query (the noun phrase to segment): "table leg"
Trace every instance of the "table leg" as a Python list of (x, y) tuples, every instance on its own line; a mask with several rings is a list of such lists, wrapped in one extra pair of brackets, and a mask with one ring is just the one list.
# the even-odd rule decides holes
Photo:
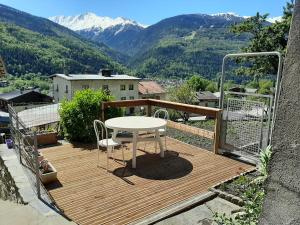
[(112, 139), (115, 140), (116, 140), (116, 138), (118, 131), (119, 130), (115, 129), (113, 130)]
[(133, 151), (132, 164), (132, 168), (134, 168), (135, 170), (136, 166), (136, 155), (137, 141), (137, 132), (133, 132)]
[(162, 142), (160, 137), (159, 130), (155, 130), (156, 142), (160, 143), (159, 144), (160, 150), (160, 157), (162, 157), (163, 159), (164, 155), (164, 151)]

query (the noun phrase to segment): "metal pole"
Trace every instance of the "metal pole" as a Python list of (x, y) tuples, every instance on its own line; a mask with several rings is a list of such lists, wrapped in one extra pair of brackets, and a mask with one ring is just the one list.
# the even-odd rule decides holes
[(272, 121), (271, 131), (270, 138), (270, 143), (272, 139), (273, 130), (276, 117), (276, 113), (278, 104), (278, 100), (280, 92), (281, 86), (281, 80), (282, 72), (283, 62), (281, 54), (279, 53), (278, 57), (279, 57), (278, 69), (277, 76), (275, 91), (274, 105)]
[(17, 113), (16, 114), (16, 130), (15, 135), (16, 133), (17, 142), (19, 153), (19, 160), (22, 165), (22, 159), (21, 155), (22, 153), (20, 142), (20, 138), (21, 134), (20, 136), (19, 123), (19, 119)]
[(39, 169), (38, 152), (37, 137), (36, 132), (35, 130), (33, 134), (34, 136), (34, 153), (35, 159), (36, 175), (36, 182), (37, 192), (38, 198), (41, 198), (40, 187), (40, 180), (39, 173), (40, 173)]
[(269, 102), (268, 117), (268, 124), (267, 139), (267, 145), (269, 145), (271, 140), (271, 124), (272, 110), (273, 100), (273, 96), (271, 96), (269, 100), (271, 102)]

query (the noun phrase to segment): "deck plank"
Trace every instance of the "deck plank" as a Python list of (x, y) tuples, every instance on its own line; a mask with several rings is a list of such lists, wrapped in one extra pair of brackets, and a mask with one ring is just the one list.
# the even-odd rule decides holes
[[(54, 166), (58, 172), (58, 181), (53, 188), (53, 184), (46, 187), (64, 213), (75, 222), (79, 224), (127, 224), (159, 211), (164, 208), (205, 192), (214, 185), (220, 182), (231, 178), (239, 174), (254, 169), (251, 166), (178, 141), (168, 137), (168, 150), (163, 160), (154, 152), (154, 145), (146, 144), (146, 152), (142, 151), (145, 145), (139, 144), (140, 150), (137, 154), (137, 170), (130, 169), (132, 152), (128, 150), (124, 151), (127, 163), (127, 167), (110, 159), (110, 173), (105, 170), (106, 162), (106, 153), (100, 152), (100, 163), (103, 168), (97, 167), (97, 150), (92, 146), (82, 145), (76, 146), (69, 144), (42, 149), (43, 154)], [(121, 160), (121, 150), (116, 150), (116, 158)], [(128, 144), (129, 149), (133, 146)]]

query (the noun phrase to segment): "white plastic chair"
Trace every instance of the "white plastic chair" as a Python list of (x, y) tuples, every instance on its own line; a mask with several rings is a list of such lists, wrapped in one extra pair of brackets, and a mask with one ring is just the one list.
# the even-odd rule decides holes
[[(167, 110), (165, 109), (159, 109), (156, 111), (155, 112), (153, 116), (155, 118), (160, 118), (166, 120), (166, 123), (168, 119), (169, 121), (169, 114)], [(165, 142), (165, 151), (167, 148), (167, 142), (166, 138), (167, 126), (163, 127), (165, 128), (160, 128), (159, 130), (159, 134), (162, 136), (164, 136)], [(157, 142), (155, 142), (155, 152), (157, 152)]]
[[(166, 120), (166, 121), (169, 120), (169, 115), (167, 110), (163, 109), (160, 109), (156, 111), (155, 112), (153, 116), (155, 118), (160, 118)], [(165, 126), (164, 128), (160, 128), (158, 131), (160, 136), (164, 136), (165, 147), (165, 151), (167, 148), (167, 144), (166, 135), (167, 127)], [(157, 153), (157, 142), (155, 142), (155, 153)], [(146, 148), (146, 144), (145, 142), (144, 151)]]
[[(108, 138), (108, 132), (106, 127), (104, 123), (98, 120), (94, 120), (94, 128), (97, 140), (98, 156), (98, 167), (99, 165), (99, 159), (100, 147), (102, 147), (106, 148), (107, 152), (107, 172), (109, 169), (109, 158), (112, 152), (113, 156), (113, 159), (115, 159), (114, 156), (114, 148), (121, 145), (121, 143), (110, 138)], [(124, 150), (122, 147), (122, 152), (123, 162), (125, 165), (124, 160)]]

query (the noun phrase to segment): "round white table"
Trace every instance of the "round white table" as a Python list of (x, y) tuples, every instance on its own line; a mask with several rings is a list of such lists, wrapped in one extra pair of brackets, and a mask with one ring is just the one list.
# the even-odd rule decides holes
[(130, 116), (126, 117), (118, 117), (106, 120), (105, 125), (106, 127), (114, 130), (113, 135), (113, 139), (115, 139), (118, 131), (123, 131), (132, 132), (133, 136), (133, 149), (132, 168), (136, 168), (136, 151), (137, 143), (139, 140), (143, 141), (143, 139), (142, 138), (138, 138), (138, 133), (141, 131), (155, 131), (155, 137), (153, 140), (159, 143), (160, 151), (160, 156), (164, 158), (164, 151), (162, 143), (160, 138), (159, 129), (164, 128), (167, 124), (166, 120), (165, 120), (158, 118), (139, 116)]

